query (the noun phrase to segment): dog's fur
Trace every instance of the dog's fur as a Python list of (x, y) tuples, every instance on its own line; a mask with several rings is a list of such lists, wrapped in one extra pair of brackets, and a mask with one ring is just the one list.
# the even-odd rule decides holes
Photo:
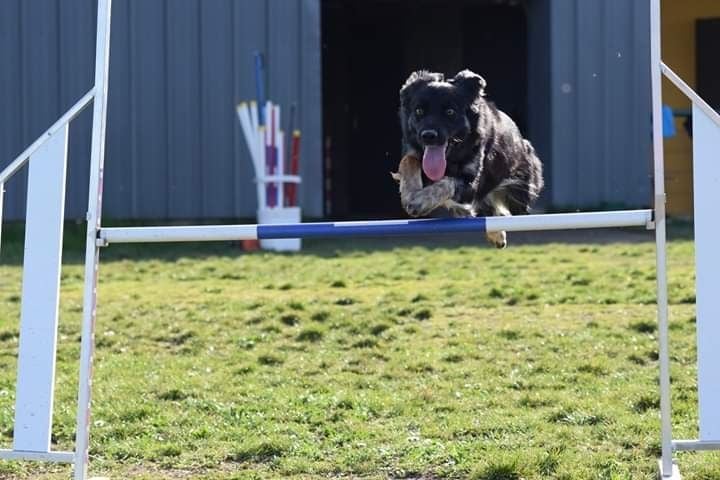
[[(483, 77), (465, 69), (447, 82), (442, 74), (422, 71), (412, 73), (400, 91), (400, 118), (402, 130), (404, 154), (397, 173), (392, 175), (400, 184), (401, 203), (410, 216), (424, 216), (439, 207), (447, 207), (455, 216), (483, 216), (526, 214), (543, 187), (542, 166), (530, 142), (523, 138), (516, 124), (493, 104), (484, 98), (486, 83)], [(423, 173), (421, 160), (426, 146), (445, 144), (446, 167), (444, 177), (433, 182)], [(491, 243), (500, 248), (507, 246), (505, 232), (487, 236)], [(429, 131), (436, 135), (434, 139), (423, 138), (422, 133)]]

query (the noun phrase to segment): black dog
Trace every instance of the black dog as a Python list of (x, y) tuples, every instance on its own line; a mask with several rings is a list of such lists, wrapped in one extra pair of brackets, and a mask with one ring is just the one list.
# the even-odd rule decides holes
[[(411, 216), (424, 216), (442, 205), (458, 216), (488, 216), (526, 214), (543, 187), (542, 166), (530, 142), (524, 139), (515, 123), (492, 103), (484, 99), (485, 79), (466, 69), (447, 81), (441, 73), (419, 71), (412, 73), (400, 91), (400, 117), (403, 135), (404, 154), (398, 173), (393, 175), (400, 183), (401, 200), (404, 208)], [(488, 234), (488, 239), (500, 249), (506, 246), (506, 232)]]

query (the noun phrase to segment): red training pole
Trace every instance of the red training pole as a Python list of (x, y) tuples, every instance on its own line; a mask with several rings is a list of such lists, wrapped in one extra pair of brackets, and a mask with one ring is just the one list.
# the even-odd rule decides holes
[[(290, 175), (297, 175), (299, 171), (299, 164), (300, 142), (301, 134), (299, 130), (294, 130), (292, 134), (292, 145), (290, 163)], [(288, 192), (289, 206), (297, 206), (297, 183), (290, 183)]]

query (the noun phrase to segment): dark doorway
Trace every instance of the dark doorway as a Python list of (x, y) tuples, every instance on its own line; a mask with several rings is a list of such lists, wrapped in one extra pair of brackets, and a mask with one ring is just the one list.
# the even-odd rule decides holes
[(335, 218), (382, 218), (402, 215), (396, 186), (389, 175), (397, 166), (401, 153), (400, 131), (397, 114), (399, 89), (411, 71), (418, 69), (426, 69), (452, 75), (466, 67), (483, 75), (488, 82), (488, 97), (515, 119), (522, 130), (527, 125), (527, 24), (525, 10), (518, 1), (476, 0), (323, 0), (322, 18), (323, 56), (323, 110), (325, 153), (325, 214)]
[(710, 19), (701, 19), (697, 21), (696, 32), (697, 71), (696, 72), (698, 92), (703, 99), (707, 101), (710, 106), (717, 110), (720, 110), (720, 83), (717, 78), (720, 78), (720, 63), (717, 59), (717, 51), (715, 50), (720, 43), (720, 18), (712, 18)]

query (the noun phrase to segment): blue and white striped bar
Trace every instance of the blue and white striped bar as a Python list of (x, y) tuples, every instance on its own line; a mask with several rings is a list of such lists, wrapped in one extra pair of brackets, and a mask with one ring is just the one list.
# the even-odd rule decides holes
[(652, 228), (652, 210), (626, 210), (622, 211), (532, 215), (509, 217), (487, 217), (452, 219), (417, 219), (370, 221), (330, 222), (287, 224), (184, 226), (109, 228), (102, 228), (99, 233), (98, 243), (104, 246), (114, 243), (151, 243), (205, 241), (221, 241), (298, 238), (335, 238), (401, 236), (411, 236), (460, 233), (479, 233), (505, 231), (534, 231), (626, 227), (641, 227)]

